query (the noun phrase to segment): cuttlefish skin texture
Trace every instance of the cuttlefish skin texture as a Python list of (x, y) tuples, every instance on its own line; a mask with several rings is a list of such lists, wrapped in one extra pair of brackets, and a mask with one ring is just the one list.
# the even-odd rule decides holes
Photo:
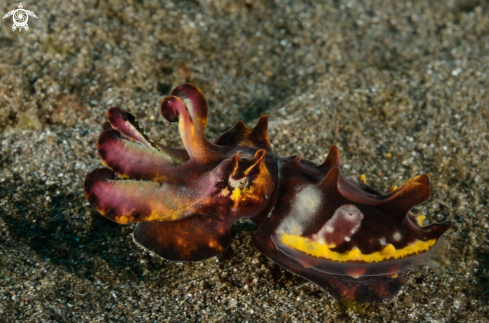
[(262, 116), (254, 128), (247, 128), (242, 121), (216, 139), (213, 143), (207, 140), (204, 133), (207, 122), (207, 103), (200, 89), (190, 84), (183, 84), (174, 89), (161, 103), (161, 113), (169, 122), (178, 122), (178, 127), (185, 149), (174, 149), (152, 141), (144, 132), (133, 115), (114, 106), (106, 112), (108, 121), (104, 125), (96, 146), (104, 168), (95, 169), (86, 176), (84, 187), (86, 199), (100, 214), (120, 224), (138, 223), (134, 232), (134, 241), (150, 251), (170, 261), (199, 261), (224, 253), (231, 243), (231, 226), (236, 220), (249, 218), (260, 226), (254, 237), (255, 246), (267, 257), (286, 269), (313, 282), (343, 303), (389, 301), (405, 283), (402, 274), (414, 265), (423, 262), (434, 253), (442, 235), (453, 223), (447, 222), (422, 226), (423, 216), (415, 216), (410, 212), (411, 208), (427, 200), (430, 196), (429, 181), (426, 175), (414, 177), (401, 186), (383, 193), (367, 185), (365, 176), (343, 176), (340, 171), (339, 152), (335, 145), (330, 148), (327, 159), (320, 165), (296, 157), (279, 157), (274, 154), (267, 134), (268, 116)]

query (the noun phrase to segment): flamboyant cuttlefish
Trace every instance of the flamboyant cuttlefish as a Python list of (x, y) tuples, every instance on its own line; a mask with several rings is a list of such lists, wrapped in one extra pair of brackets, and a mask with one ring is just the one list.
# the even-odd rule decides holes
[(405, 283), (401, 275), (413, 265), (422, 262), (432, 255), (440, 243), (439, 238), (453, 223), (447, 222), (422, 226), (423, 216), (414, 216), (409, 210), (430, 197), (429, 181), (426, 175), (418, 176), (383, 193), (366, 184), (365, 176), (343, 176), (340, 171), (338, 148), (332, 146), (324, 163), (317, 165), (298, 156), (281, 158), (273, 153), (267, 133), (268, 117), (263, 115), (253, 129), (247, 128), (242, 121), (210, 143), (203, 134), (207, 121), (207, 104), (202, 92), (193, 85), (185, 84), (174, 89), (161, 103), (161, 114), (170, 122), (178, 122), (179, 130), (185, 149), (173, 149), (150, 140), (132, 115), (116, 107), (110, 108), (107, 113), (108, 120), (97, 142), (97, 149), (105, 168), (96, 169), (87, 175), (84, 186), (86, 198), (94, 208), (104, 216), (120, 224), (138, 222), (133, 238), (141, 246), (166, 259), (174, 261), (199, 261), (223, 253), (230, 245), (230, 229), (235, 220), (249, 218), (260, 226), (254, 237), (255, 246), (267, 257), (286, 269), (313, 282), (343, 302), (372, 302), (390, 300)]

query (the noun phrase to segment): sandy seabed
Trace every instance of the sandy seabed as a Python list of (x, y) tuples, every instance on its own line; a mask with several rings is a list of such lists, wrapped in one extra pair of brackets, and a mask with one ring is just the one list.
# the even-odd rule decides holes
[[(484, 1), (271, 1), (261, 0), (211, 1), (24, 1), (23, 5), (39, 17), (29, 19), (30, 31), (11, 31), (11, 17), (0, 22), (0, 318), (7, 322), (487, 322), (489, 314), (488, 184), (489, 56), (489, 5)], [(431, 178), (432, 198), (413, 211), (427, 216), (429, 222), (455, 221), (445, 238), (447, 246), (431, 264), (406, 274), (407, 284), (392, 302), (350, 309), (340, 306), (332, 297), (304, 279), (296, 277), (260, 255), (250, 241), (256, 228), (245, 223), (235, 225), (232, 247), (222, 255), (200, 263), (177, 264), (152, 257), (132, 243), (133, 225), (124, 226), (109, 222), (92, 209), (84, 199), (83, 184), (85, 174), (100, 165), (95, 146), (108, 107), (116, 105), (135, 114), (153, 139), (174, 147), (182, 147), (176, 125), (168, 123), (159, 115), (158, 104), (175, 86), (188, 81), (200, 87), (209, 101), (208, 138), (212, 139), (241, 119), (251, 127), (263, 113), (270, 116), (269, 136), (277, 155), (295, 155), (315, 161), (323, 161), (332, 143), (340, 148), (343, 173), (366, 174), (368, 182), (383, 190), (424, 172)], [(0, 3), (1, 15), (17, 8), (17, 2)]]

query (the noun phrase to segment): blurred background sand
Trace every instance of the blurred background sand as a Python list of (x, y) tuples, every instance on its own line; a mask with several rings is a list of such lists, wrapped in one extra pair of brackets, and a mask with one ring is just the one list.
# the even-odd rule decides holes
[[(7, 322), (328, 322), (456, 322), (488, 322), (489, 279), (488, 218), (489, 21), (488, 4), (483, 0), (417, 1), (268, 1), (264, 0), (192, 1), (44, 1), (23, 2), (24, 8), (34, 12), (39, 19), (29, 18), (30, 31), (12, 32), (12, 18), (0, 21), (0, 316)], [(104, 219), (85, 202), (83, 191), (84, 174), (101, 164), (94, 147), (108, 108), (115, 105), (135, 114), (153, 139), (174, 147), (181, 147), (176, 125), (164, 121), (158, 111), (159, 103), (176, 86), (187, 81), (201, 87), (209, 102), (208, 138), (212, 139), (241, 119), (251, 127), (263, 113), (270, 115), (270, 138), (276, 153), (323, 161), (332, 143), (340, 148), (343, 173), (366, 174), (369, 183), (383, 190), (424, 172), (431, 178), (432, 198), (414, 210), (432, 222), (455, 220), (455, 225), (446, 235), (447, 247), (431, 265), (406, 274), (407, 285), (393, 302), (349, 309), (339, 306), (334, 299), (314, 285), (283, 270), (259, 254), (250, 241), (256, 228), (246, 223), (235, 224), (233, 244), (225, 254), (201, 263), (177, 264), (151, 257), (132, 242), (133, 225), (121, 226)], [(13, 1), (0, 3), (1, 15), (18, 8)]]

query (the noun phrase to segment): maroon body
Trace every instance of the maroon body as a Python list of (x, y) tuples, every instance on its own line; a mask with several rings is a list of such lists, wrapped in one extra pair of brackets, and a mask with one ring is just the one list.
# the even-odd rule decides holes
[(441, 235), (451, 226), (451, 222), (422, 226), (421, 221), (410, 213), (410, 209), (428, 199), (430, 195), (428, 178), (424, 175), (413, 178), (400, 187), (384, 194), (353, 176), (345, 177), (341, 174), (338, 149), (332, 145), (325, 163), (316, 165), (297, 156), (282, 158), (274, 155), (267, 134), (268, 116), (261, 117), (255, 128), (247, 128), (242, 121), (210, 143), (203, 134), (207, 123), (207, 104), (201, 91), (192, 85), (185, 84), (178, 87), (162, 102), (161, 113), (168, 121), (177, 122), (185, 149), (176, 149), (152, 142), (131, 114), (115, 107), (106, 112), (108, 119), (97, 143), (98, 152), (105, 168), (97, 169), (88, 174), (85, 181), (85, 196), (94, 208), (107, 218), (122, 224), (138, 222), (133, 237), (138, 244), (160, 256), (173, 261), (195, 261), (207, 259), (225, 251), (230, 246), (230, 229), (235, 220), (249, 218), (260, 225), (254, 239), (256, 246), (264, 255), (288, 270), (313, 282), (343, 302), (370, 302), (390, 300), (404, 283), (402, 273), (414, 264), (425, 261), (434, 251)]

